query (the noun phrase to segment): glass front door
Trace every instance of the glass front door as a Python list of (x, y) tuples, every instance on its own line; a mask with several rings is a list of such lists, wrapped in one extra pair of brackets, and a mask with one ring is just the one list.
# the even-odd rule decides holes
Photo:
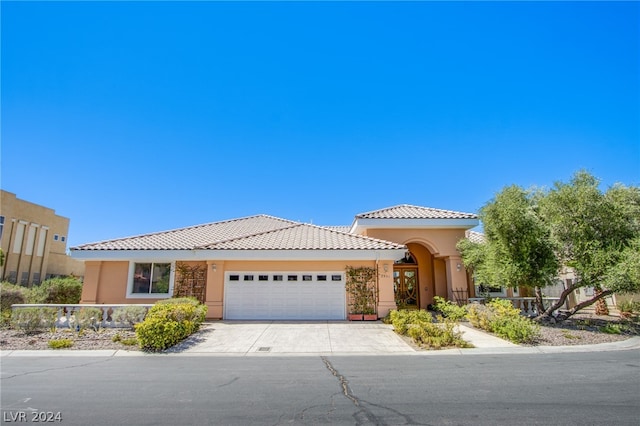
[(418, 268), (414, 267), (396, 267), (394, 270), (394, 285), (395, 301), (398, 309), (418, 309), (419, 305)]

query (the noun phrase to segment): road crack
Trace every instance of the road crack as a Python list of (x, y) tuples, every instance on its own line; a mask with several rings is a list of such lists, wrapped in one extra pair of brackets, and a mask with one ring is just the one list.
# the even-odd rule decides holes
[(342, 389), (343, 394), (356, 406), (360, 406), (358, 399), (352, 392), (348, 384), (348, 380), (335, 369), (331, 363), (326, 357), (322, 356), (321, 358), (327, 369), (337, 378)]

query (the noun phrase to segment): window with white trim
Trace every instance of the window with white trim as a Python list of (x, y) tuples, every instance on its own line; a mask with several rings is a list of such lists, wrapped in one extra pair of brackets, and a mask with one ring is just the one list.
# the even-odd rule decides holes
[(143, 295), (147, 294), (160, 295), (169, 295), (171, 276), (171, 263), (154, 263), (150, 262), (146, 263), (142, 262), (138, 263), (133, 263), (133, 272), (131, 294), (136, 295)]

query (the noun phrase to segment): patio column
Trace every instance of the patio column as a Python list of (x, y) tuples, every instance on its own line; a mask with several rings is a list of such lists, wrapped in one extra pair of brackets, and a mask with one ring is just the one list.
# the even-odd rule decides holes
[(207, 262), (206, 286), (205, 303), (208, 307), (208, 311), (206, 317), (209, 319), (223, 319), (223, 305), (224, 295), (223, 291), (224, 283), (224, 261), (219, 261), (211, 260)]
[(393, 285), (393, 261), (388, 260), (386, 261), (380, 261), (378, 268), (378, 317), (381, 318), (385, 317), (391, 309), (397, 309)]
[(448, 300), (455, 301), (453, 290), (468, 290), (467, 281), (467, 275), (460, 256), (450, 256), (445, 259), (446, 271)]

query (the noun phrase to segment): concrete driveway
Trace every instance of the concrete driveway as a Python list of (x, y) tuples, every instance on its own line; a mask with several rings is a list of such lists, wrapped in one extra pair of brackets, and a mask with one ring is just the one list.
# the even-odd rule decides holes
[(325, 354), (329, 355), (342, 354), (405, 354), (417, 352), (394, 332), (392, 326), (377, 322), (343, 322), (321, 321), (306, 322), (266, 321), (221, 321), (206, 323), (202, 326), (201, 331), (175, 348), (182, 353), (223, 354), (242, 354), (247, 355), (256, 354)]

